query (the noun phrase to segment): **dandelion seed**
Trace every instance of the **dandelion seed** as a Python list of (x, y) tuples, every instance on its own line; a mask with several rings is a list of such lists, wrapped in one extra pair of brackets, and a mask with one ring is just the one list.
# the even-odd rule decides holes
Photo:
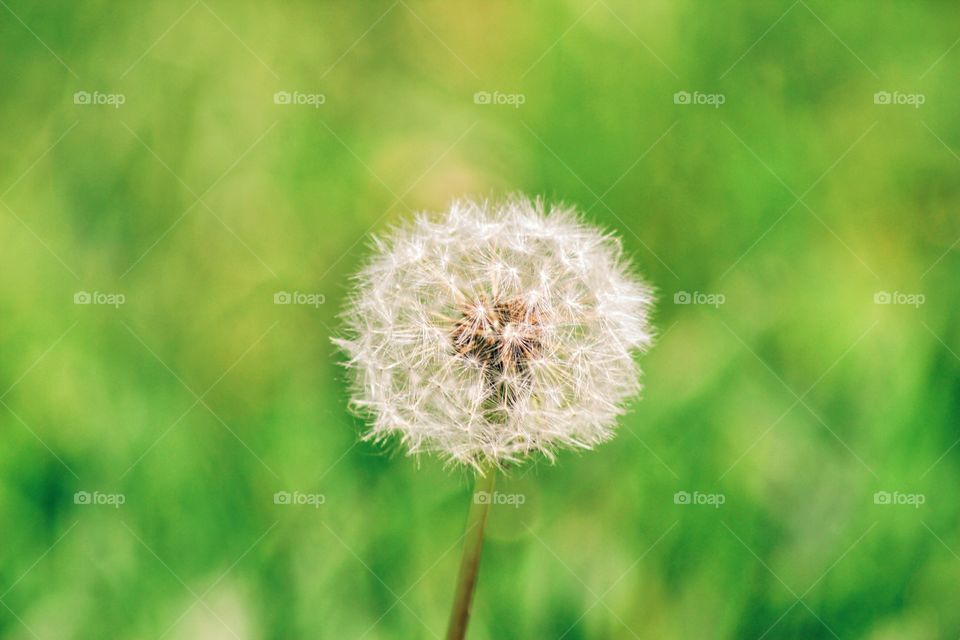
[(616, 238), (582, 222), (573, 209), (562, 207), (545, 208), (541, 202), (517, 198), (498, 203), (458, 201), (442, 216), (420, 215), (376, 241), (376, 253), (357, 276), (356, 291), (345, 313), (347, 335), (334, 341), (346, 352), (354, 386), (352, 405), (372, 421), (365, 437), (379, 442), (397, 436), (410, 454), (431, 453), (481, 470), (517, 461), (539, 452), (551, 458), (562, 448), (588, 449), (610, 438), (626, 403), (640, 391), (640, 371), (635, 358), (652, 344), (649, 314), (653, 299), (651, 289), (635, 275)]

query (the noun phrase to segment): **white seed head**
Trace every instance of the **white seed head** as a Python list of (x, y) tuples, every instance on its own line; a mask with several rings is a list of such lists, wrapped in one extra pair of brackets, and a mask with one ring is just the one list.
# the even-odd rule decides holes
[(617, 239), (581, 222), (574, 210), (557, 206), (546, 212), (541, 202), (518, 197), (502, 203), (458, 201), (441, 217), (422, 215), (375, 241), (377, 252), (356, 277), (358, 285), (345, 313), (346, 337), (334, 341), (346, 352), (354, 386), (352, 407), (372, 421), (366, 438), (381, 441), (397, 436), (410, 454), (437, 453), (451, 461), (483, 468), (518, 460), (537, 451), (552, 459), (556, 448), (590, 448), (610, 437), (626, 402), (640, 391), (640, 370), (634, 358), (651, 345), (650, 308), (654, 298), (650, 288), (633, 273)]

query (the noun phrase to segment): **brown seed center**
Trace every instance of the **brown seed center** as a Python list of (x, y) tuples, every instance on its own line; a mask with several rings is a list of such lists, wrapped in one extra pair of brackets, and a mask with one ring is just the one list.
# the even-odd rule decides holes
[(542, 333), (541, 316), (537, 309), (519, 298), (498, 298), (492, 299), (482, 296), (471, 303), (461, 306), (461, 316), (456, 322), (451, 336), (453, 344), (458, 353), (481, 366), (493, 380), (518, 375), (522, 378), (526, 374), (529, 361), (540, 354), (542, 347), (541, 337)]

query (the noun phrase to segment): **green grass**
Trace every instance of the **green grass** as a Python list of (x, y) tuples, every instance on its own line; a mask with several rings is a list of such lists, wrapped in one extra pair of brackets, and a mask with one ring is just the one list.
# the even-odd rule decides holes
[[(960, 636), (958, 530), (960, 329), (956, 320), (960, 129), (957, 120), (960, 8), (937, 2), (536, 2), (194, 3), (5, 2), (0, 7), (0, 590), (0, 638), (427, 638), (442, 635), (451, 601), (471, 483), (468, 474), (357, 442), (363, 425), (347, 413), (346, 382), (330, 337), (369, 236), (416, 211), (441, 209), (455, 197), (521, 191), (575, 204), (594, 222), (615, 231), (660, 295), (655, 319), (662, 337), (644, 361), (646, 389), (614, 441), (592, 452), (516, 469), (497, 489), (526, 497), (523, 505), (493, 507), (470, 638), (813, 638), (928, 639)], [(273, 304), (277, 291), (323, 294), (320, 307)], [(123, 294), (120, 307), (73, 304), (79, 291)], [(724, 495), (721, 507), (674, 504), (677, 491)], [(922, 306), (874, 304), (878, 291), (925, 295)], [(274, 504), (279, 491), (324, 495), (319, 507)], [(875, 504), (877, 491), (923, 494), (921, 506)], [(722, 106), (674, 104), (678, 91), (724, 95)], [(325, 95), (321, 106), (274, 104), (279, 91)], [(878, 91), (924, 95), (922, 106), (875, 104)], [(720, 306), (674, 304), (679, 291), (724, 295)], [(77, 491), (123, 495), (121, 506), (75, 504)], [(475, 104), (478, 91), (524, 95), (520, 106)], [(122, 106), (74, 104), (81, 91), (124, 96)]]

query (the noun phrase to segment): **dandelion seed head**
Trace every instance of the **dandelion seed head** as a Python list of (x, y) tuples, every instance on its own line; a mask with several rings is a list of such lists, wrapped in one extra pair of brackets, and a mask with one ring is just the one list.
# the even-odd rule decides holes
[(346, 336), (334, 340), (345, 352), (354, 387), (352, 406), (371, 421), (365, 438), (379, 441), (397, 437), (410, 454), (437, 453), (449, 461), (483, 467), (519, 461), (533, 452), (552, 458), (559, 448), (589, 449), (612, 436), (626, 403), (640, 391), (640, 369), (635, 358), (652, 344), (649, 315), (653, 299), (651, 288), (635, 275), (616, 238), (582, 222), (573, 209), (557, 206), (547, 210), (542, 202), (518, 197), (499, 203), (459, 200), (442, 216), (419, 215), (375, 241), (375, 253), (356, 277), (356, 288), (344, 314)]

